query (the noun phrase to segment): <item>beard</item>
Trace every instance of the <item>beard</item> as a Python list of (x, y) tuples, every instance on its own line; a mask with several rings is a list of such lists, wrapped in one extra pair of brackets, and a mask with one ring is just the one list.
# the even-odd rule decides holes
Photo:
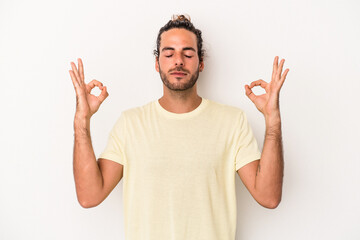
[[(164, 85), (169, 89), (175, 91), (184, 91), (193, 87), (197, 81), (197, 80), (199, 76), (199, 68), (197, 68), (197, 70), (194, 74), (190, 75), (190, 80), (187, 82), (183, 83), (177, 82), (179, 83), (170, 83), (170, 81), (168, 79), (166, 74), (161, 70), (160, 66), (159, 65), (159, 70), (160, 76)], [(185, 72), (189, 74), (189, 71), (186, 70), (181, 67), (178, 67), (172, 71), (180, 71)]]

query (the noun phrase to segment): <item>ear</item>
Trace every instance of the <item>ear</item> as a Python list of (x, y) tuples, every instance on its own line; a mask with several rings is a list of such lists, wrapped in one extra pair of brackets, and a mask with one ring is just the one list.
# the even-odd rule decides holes
[(202, 72), (204, 68), (204, 63), (202, 60), (199, 65), (199, 71)]
[(158, 73), (159, 71), (159, 57), (156, 57), (155, 64), (155, 68)]

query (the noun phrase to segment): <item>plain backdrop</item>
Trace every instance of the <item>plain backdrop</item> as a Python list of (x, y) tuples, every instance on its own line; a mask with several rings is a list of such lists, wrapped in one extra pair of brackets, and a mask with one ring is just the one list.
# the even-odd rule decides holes
[(162, 82), (154, 67), (153, 51), (158, 30), (175, 14), (188, 13), (195, 26), (202, 30), (206, 51), (205, 68), (198, 81), (198, 92), (200, 96), (244, 109), (262, 149), (265, 128), (263, 116), (245, 95), (244, 85), (259, 79), (270, 81), (274, 56), (286, 59), (284, 68), (291, 69), (280, 94), (285, 162), (285, 171), (282, 202), (274, 211), (261, 207), (252, 198), (236, 174), (238, 216), (237, 239), (255, 240), (272, 239), (360, 239), (360, 162), (359, 152), (360, 116), (359, 110), (360, 68), (360, 2), (356, 0), (248, 1), (239, 0), (205, 1), (121, 1), (117, 0), (91, 1), (0, 0), (0, 75), (1, 83), (0, 140), (1, 156), (0, 179), (0, 239), (124, 239), (122, 181), (100, 206), (85, 210), (77, 202), (72, 169), (73, 139), (73, 121), (75, 110), (75, 92), (69, 75), (70, 63), (80, 57), (84, 61), (86, 82), (96, 79), (108, 86), (109, 96), (91, 120), (91, 135), (96, 157), (103, 151), (111, 128), (123, 110), (142, 105), (162, 96)]

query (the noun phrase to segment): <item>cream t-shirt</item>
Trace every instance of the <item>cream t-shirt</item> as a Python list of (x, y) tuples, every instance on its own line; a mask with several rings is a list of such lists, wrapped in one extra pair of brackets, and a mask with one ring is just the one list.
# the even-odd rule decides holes
[(185, 113), (175, 113), (165, 110), (156, 99), (140, 107), (124, 110), (111, 131), (106, 148), (99, 157), (117, 162), (123, 165), (123, 190), (125, 233), (125, 240), (234, 240), (236, 232), (236, 207), (235, 174), (238, 169), (250, 162), (259, 159), (261, 155), (256, 141), (243, 111), (236, 107), (222, 104), (203, 98), (201, 104), (191, 112)]

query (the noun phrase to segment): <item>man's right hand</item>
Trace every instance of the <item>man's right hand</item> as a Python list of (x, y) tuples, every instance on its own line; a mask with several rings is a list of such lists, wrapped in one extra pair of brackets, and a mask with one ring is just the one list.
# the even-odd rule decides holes
[[(102, 102), (106, 99), (108, 95), (106, 87), (99, 81), (93, 80), (86, 85), (84, 81), (84, 69), (80, 57), (78, 60), (78, 70), (73, 62), (71, 62), (72, 70), (69, 71), (76, 93), (76, 112), (74, 122), (74, 142), (73, 169), (76, 191), (78, 200), (81, 206), (88, 208), (96, 206), (102, 202), (110, 193), (121, 179), (123, 174), (123, 166), (110, 160), (104, 159), (97, 160), (92, 145), (90, 133), (90, 119), (93, 114), (97, 112)], [(101, 92), (98, 97), (89, 93), (95, 87), (99, 87)]]
[[(78, 57), (78, 65), (79, 69), (78, 70), (74, 62), (71, 63), (72, 70), (69, 70), (70, 75), (76, 92), (76, 112), (75, 116), (77, 116), (81, 118), (90, 119), (93, 114), (97, 112), (101, 104), (109, 95), (105, 86), (100, 82), (96, 80), (93, 80), (87, 84), (85, 84), (84, 77), (84, 70), (82, 60)], [(97, 86), (101, 91), (99, 96), (92, 95), (91, 90)]]

